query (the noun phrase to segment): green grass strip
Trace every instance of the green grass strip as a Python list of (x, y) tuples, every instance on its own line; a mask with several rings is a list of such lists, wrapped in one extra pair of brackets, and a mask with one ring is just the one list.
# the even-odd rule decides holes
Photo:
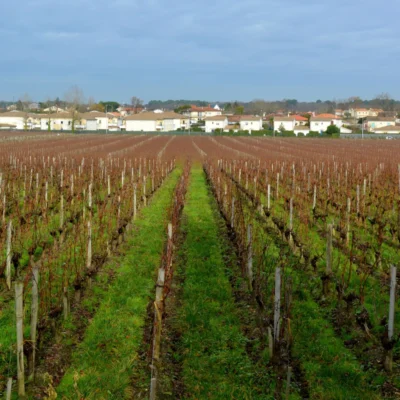
[(143, 337), (143, 330), (146, 314), (146, 308), (154, 293), (156, 273), (159, 266), (166, 234), (166, 226), (168, 215), (168, 209), (173, 198), (173, 192), (181, 171), (175, 170), (155, 195), (150, 205), (143, 210), (135, 223), (133, 234), (129, 240), (130, 249), (121, 262), (118, 274), (105, 298), (86, 332), (85, 339), (73, 354), (73, 361), (56, 391), (60, 399), (124, 399), (131, 398), (130, 379), (132, 375), (132, 366)]
[(208, 192), (204, 172), (199, 168), (193, 168), (184, 213), (183, 229), (187, 235), (181, 251), (185, 252), (187, 262), (180, 273), (185, 275), (182, 304), (175, 322), (183, 332), (180, 355), (183, 367), (182, 376), (186, 392), (185, 399), (272, 399), (274, 396), (258, 395), (256, 385), (253, 386), (256, 376), (253, 366), (245, 351), (246, 339), (242, 333), (229, 281), (226, 274), (217, 222), (214, 218), (213, 209), (215, 203)]
[[(336, 336), (332, 327), (323, 317), (318, 306), (314, 301), (303, 294), (304, 298), (295, 301), (293, 307), (293, 316), (292, 327), (294, 339), (292, 354), (301, 361), (305, 376), (309, 384), (310, 398), (328, 400), (338, 399), (348, 400), (381, 399), (379, 395), (373, 391), (367, 380), (367, 374), (363, 371), (354, 354), (344, 346), (342, 341)], [(376, 385), (382, 384), (377, 376)]]

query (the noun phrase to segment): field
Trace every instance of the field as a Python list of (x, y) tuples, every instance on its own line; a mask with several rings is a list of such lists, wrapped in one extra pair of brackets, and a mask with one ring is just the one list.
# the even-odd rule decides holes
[(395, 141), (140, 135), (64, 135), (1, 132), (0, 145), (0, 393), (7, 399), (319, 399), (400, 399), (400, 320), (399, 313), (400, 211), (400, 142)]

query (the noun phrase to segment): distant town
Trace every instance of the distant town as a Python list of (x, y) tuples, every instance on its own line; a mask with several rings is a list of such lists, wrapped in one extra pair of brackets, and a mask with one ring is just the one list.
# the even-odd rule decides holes
[(16, 130), (88, 132), (170, 132), (179, 131), (221, 134), (238, 133), (254, 133), (270, 135), (299, 136), (350, 133), (400, 134), (400, 103), (390, 98), (389, 94), (381, 94), (372, 100), (364, 101), (357, 97), (339, 101), (317, 101), (313, 103), (299, 102), (293, 99), (274, 102), (259, 100), (247, 103), (231, 102), (208, 103), (200, 101), (151, 101), (146, 105), (138, 97), (132, 97), (131, 104), (122, 104), (112, 101), (95, 103), (92, 99), (84, 103), (82, 92), (74, 87), (65, 100), (58, 99), (42, 103), (32, 102), (27, 95), (17, 102), (0, 102), (0, 130)]

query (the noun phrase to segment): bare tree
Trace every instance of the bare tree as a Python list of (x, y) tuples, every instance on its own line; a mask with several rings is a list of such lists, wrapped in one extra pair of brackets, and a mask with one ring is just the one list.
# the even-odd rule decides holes
[(390, 93), (384, 92), (375, 97), (373, 100), (377, 102), (381, 108), (385, 111), (392, 111), (394, 108), (395, 102), (389, 94)]
[(84, 95), (82, 89), (76, 85), (74, 85), (67, 91), (64, 97), (69, 106), (69, 110), (72, 120), (72, 132), (75, 132), (75, 124), (79, 117), (78, 109), (84, 102)]
[(134, 109), (134, 113), (136, 113), (138, 108), (143, 106), (143, 100), (135, 96), (134, 95), (131, 99), (131, 104)]

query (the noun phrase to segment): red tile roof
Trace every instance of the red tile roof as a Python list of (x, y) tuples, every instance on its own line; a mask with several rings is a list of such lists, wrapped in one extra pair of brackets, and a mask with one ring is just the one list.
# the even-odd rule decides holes
[(308, 119), (299, 115), (293, 115), (294, 119), (297, 121), (308, 121)]

